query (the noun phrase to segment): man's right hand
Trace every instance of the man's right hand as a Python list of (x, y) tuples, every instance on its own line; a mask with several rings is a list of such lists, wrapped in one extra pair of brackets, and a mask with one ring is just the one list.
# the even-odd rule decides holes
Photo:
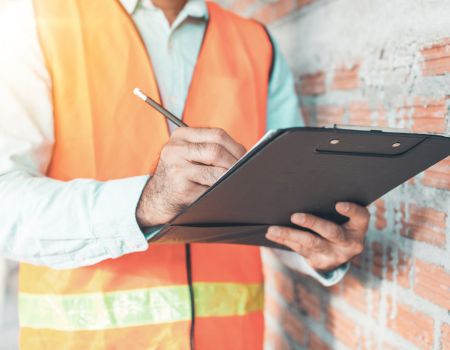
[(207, 128), (189, 128), (183, 127), (177, 129), (173, 132), (169, 141), (162, 149), (158, 165), (156, 170), (144, 189), (136, 210), (137, 221), (142, 228), (167, 223), (181, 210), (192, 203), (201, 195), (241, 157), (245, 154), (245, 147), (233, 140), (223, 129)]

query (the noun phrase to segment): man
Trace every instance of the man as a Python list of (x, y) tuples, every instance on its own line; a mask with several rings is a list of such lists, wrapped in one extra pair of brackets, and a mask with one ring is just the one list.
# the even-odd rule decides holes
[[(261, 25), (234, 15), (213, 4), (197, 0), (133, 0), (111, 1), (73, 0), (21, 0), (4, 3), (0, 19), (2, 51), (0, 66), (0, 98), (2, 105), (0, 121), (0, 210), (2, 217), (0, 244), (3, 255), (21, 262), (19, 298), (22, 348), (49, 348), (96, 349), (100, 348), (173, 349), (261, 349), (263, 338), (263, 280), (259, 248), (235, 245), (207, 244), (148, 246), (141, 229), (166, 223), (182, 208), (191, 203), (222, 175), (268, 129), (301, 124), (292, 78), (282, 57)], [(351, 203), (337, 203), (336, 210), (350, 219), (346, 225), (339, 226), (306, 213), (294, 213), (291, 218), (294, 224), (317, 232), (317, 236), (300, 229), (270, 227), (266, 237), (291, 248), (298, 253), (276, 253), (290, 265), (328, 285), (337, 282), (346, 271), (346, 262), (361, 252), (369, 218), (368, 210)], [(133, 87), (140, 87), (192, 127), (173, 129), (162, 117), (132, 96)]]

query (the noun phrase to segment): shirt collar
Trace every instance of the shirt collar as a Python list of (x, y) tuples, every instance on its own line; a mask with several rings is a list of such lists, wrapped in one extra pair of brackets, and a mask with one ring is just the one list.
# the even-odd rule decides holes
[[(185, 6), (182, 10), (184, 17), (208, 18), (208, 12), (205, 0), (188, 0)], [(147, 7), (154, 7), (153, 3), (149, 0), (120, 0), (121, 3), (126, 10), (129, 14), (133, 14), (137, 7), (140, 2), (148, 1)]]
[(126, 10), (129, 14), (132, 14), (135, 10), (137, 6), (137, 5), (140, 0), (120, 0), (120, 1), (122, 5)]

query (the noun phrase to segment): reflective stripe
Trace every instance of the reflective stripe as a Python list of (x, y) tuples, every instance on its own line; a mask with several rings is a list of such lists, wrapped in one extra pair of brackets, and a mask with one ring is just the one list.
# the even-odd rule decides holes
[[(69, 331), (106, 329), (147, 325), (190, 320), (190, 307), (188, 286), (181, 286), (159, 287), (144, 289), (103, 293), (91, 293), (71, 295), (56, 295), (19, 293), (19, 314), (21, 327), (42, 328)], [(228, 316), (239, 316), (263, 309), (263, 286), (258, 284), (212, 283), (194, 283), (194, 291), (197, 317)]]

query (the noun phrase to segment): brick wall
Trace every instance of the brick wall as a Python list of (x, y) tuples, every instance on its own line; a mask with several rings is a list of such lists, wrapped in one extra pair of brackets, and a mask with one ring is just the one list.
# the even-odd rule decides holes
[[(221, 2), (238, 13), (256, 18), (266, 24), (279, 43), (295, 75), (301, 110), (309, 126), (334, 123), (406, 128), (415, 131), (449, 133), (450, 85), (450, 2), (427, 0), (398, 0), (392, 1), (370, 0), (230, 0)], [(450, 349), (450, 159), (447, 159), (402, 185), (371, 206), (372, 220), (364, 254), (354, 261), (351, 271), (341, 284), (328, 289), (271, 261), (267, 273), (267, 349)]]
[[(254, 17), (267, 24), (283, 50), (295, 74), (303, 115), (309, 125), (336, 123), (398, 127), (418, 131), (450, 132), (449, 114), (450, 102), (450, 2), (446, 0), (264, 0), (221, 0), (225, 5), (242, 14)], [(450, 349), (450, 160), (447, 159), (388, 194), (370, 208), (373, 216), (365, 253), (354, 261), (351, 271), (341, 284), (328, 289), (271, 261), (267, 273), (267, 349)], [(16, 324), (6, 317), (15, 313), (2, 310), (1, 315), (5, 326)], [(14, 292), (7, 294), (7, 301), (14, 300)], [(0, 347), (15, 348), (3, 341)], [(4, 328), (1, 333), (5, 338), (7, 334)], [(11, 327), (12, 336), (17, 331)]]

